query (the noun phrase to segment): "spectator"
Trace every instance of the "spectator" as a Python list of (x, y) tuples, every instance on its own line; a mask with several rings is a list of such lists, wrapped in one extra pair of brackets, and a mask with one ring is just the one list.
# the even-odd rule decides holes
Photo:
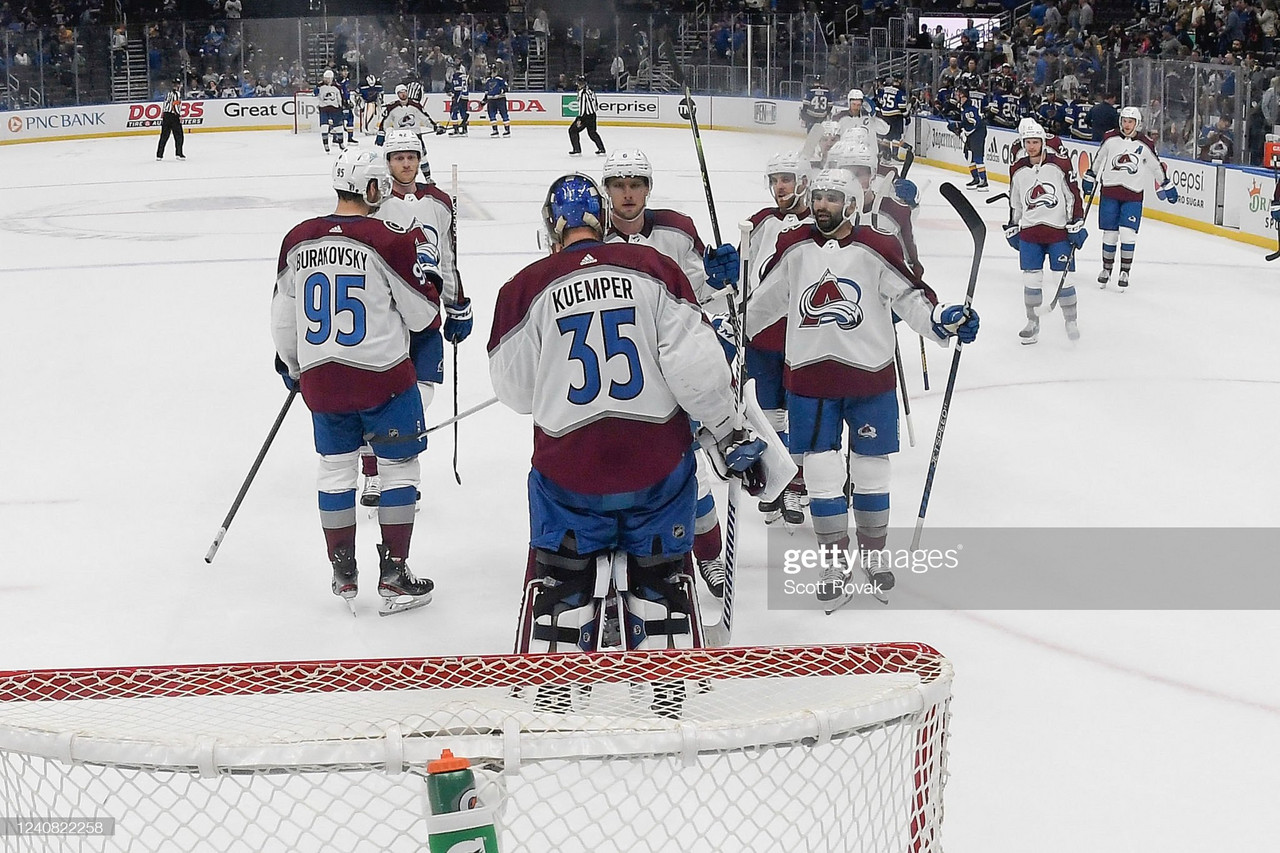
[(624, 59), (620, 53), (614, 56), (610, 69), (610, 73), (613, 78), (615, 91), (619, 92), (626, 91), (628, 87), (629, 78)]
[(229, 20), (240, 20), (242, 13), (242, 0), (226, 0), (224, 7), (225, 16)]
[(1260, 108), (1267, 128), (1273, 128), (1280, 123), (1280, 76), (1272, 77), (1270, 87), (1262, 94)]
[(1119, 115), (1115, 105), (1117, 100), (1117, 93), (1109, 91), (1103, 96), (1102, 100), (1091, 108), (1088, 115), (1093, 141), (1100, 142), (1108, 131), (1119, 128)]

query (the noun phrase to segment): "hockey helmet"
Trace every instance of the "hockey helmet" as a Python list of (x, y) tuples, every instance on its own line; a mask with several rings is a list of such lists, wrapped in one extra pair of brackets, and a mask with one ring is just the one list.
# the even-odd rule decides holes
[[(391, 180), (385, 159), (372, 151), (361, 151), (347, 150), (342, 153), (335, 162), (332, 171), (332, 185), (335, 190), (359, 195), (372, 207), (377, 208), (391, 193)], [(378, 190), (378, 199), (370, 202), (368, 190), (370, 183), (376, 183)]]
[(588, 227), (603, 235), (609, 216), (609, 203), (607, 194), (603, 192), (593, 179), (581, 173), (571, 173), (558, 178), (550, 185), (543, 208), (542, 215), (546, 235), (553, 244), (560, 243), (567, 228)]
[[(767, 180), (773, 176), (789, 174), (794, 176), (795, 188), (788, 207), (794, 206), (797, 200), (802, 201), (808, 189), (808, 176), (807, 163), (798, 151), (775, 153), (767, 162), (765, 175)], [(770, 188), (772, 191), (772, 183), (770, 179)]]
[(395, 94), (403, 100), (408, 100), (408, 88), (405, 84), (396, 85)]
[(377, 76), (370, 74), (365, 79), (365, 84), (369, 87), (376, 87), (378, 84)]
[(1019, 139), (1025, 144), (1026, 139), (1036, 138), (1046, 142), (1047, 134), (1044, 127), (1037, 121), (1033, 118), (1028, 117), (1021, 120), (1018, 127), (1018, 133)]
[(855, 100), (860, 101), (865, 100), (865, 93), (860, 89), (854, 88), (849, 90), (847, 97), (847, 100), (851, 102)]
[(332, 69), (328, 69), (323, 72), (323, 79), (326, 81), (332, 81), (335, 77), (334, 73)]
[(623, 149), (610, 152), (604, 163), (602, 175), (602, 180), (605, 185), (613, 178), (636, 177), (644, 179), (648, 188), (652, 191), (653, 184), (651, 163), (643, 151), (636, 149)]
[(397, 128), (391, 130), (387, 133), (383, 148), (384, 155), (388, 157), (393, 153), (402, 152), (415, 152), (421, 159), (425, 153), (421, 139), (415, 131), (405, 128)]
[(851, 172), (856, 167), (864, 167), (869, 169), (874, 173), (877, 166), (877, 154), (871, 147), (861, 140), (851, 139), (843, 140), (832, 148), (828, 156), (836, 169), (845, 170)]
[(1139, 108), (1132, 106), (1126, 106), (1121, 109), (1119, 113), (1119, 118), (1122, 122), (1126, 119), (1131, 119), (1135, 122), (1134, 126), (1133, 133), (1137, 133), (1140, 129), (1142, 124), (1142, 116)]

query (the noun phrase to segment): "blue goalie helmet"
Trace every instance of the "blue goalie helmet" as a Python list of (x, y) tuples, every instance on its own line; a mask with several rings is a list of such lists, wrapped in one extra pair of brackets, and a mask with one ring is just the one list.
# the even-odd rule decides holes
[(608, 198), (593, 179), (580, 173), (572, 173), (556, 179), (549, 188), (543, 210), (543, 221), (547, 236), (554, 243), (560, 242), (566, 229), (578, 227), (590, 227), (602, 237), (608, 220)]

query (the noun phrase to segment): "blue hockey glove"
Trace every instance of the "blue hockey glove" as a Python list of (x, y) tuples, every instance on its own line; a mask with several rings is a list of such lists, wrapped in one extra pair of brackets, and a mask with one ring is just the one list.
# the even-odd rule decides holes
[(746, 490), (753, 496), (762, 492), (766, 484), (764, 468), (762, 458), (767, 446), (766, 442), (758, 437), (748, 428), (734, 429), (716, 444), (731, 475), (740, 477)]
[(385, 141), (385, 131), (379, 130), (375, 137), (375, 146), (382, 146)]
[(446, 319), (443, 325), (443, 336), (450, 344), (457, 344), (463, 342), (471, 333), (473, 325), (473, 319), (470, 299), (465, 299), (460, 302), (446, 306)]
[(286, 389), (292, 392), (298, 388), (298, 378), (291, 376), (288, 367), (277, 353), (274, 362), (275, 369), (281, 377)]
[(1068, 239), (1074, 248), (1078, 251), (1083, 246), (1087, 238), (1088, 233), (1084, 226), (1083, 220), (1074, 220), (1067, 223), (1066, 228), (1068, 235)]
[(1020, 251), (1020, 226), (1016, 223), (1011, 222), (1004, 225), (1004, 235), (1007, 242), (1014, 251)]
[(1087, 170), (1081, 178), (1081, 189), (1086, 196), (1092, 195), (1096, 189), (1097, 183), (1096, 174), (1091, 170)]
[(708, 284), (716, 290), (720, 290), (727, 286), (736, 289), (739, 277), (740, 256), (737, 248), (726, 243), (714, 248), (708, 248), (704, 256), (704, 267), (708, 280)]
[(1176, 204), (1179, 197), (1176, 187), (1167, 178), (1162, 183), (1157, 191), (1157, 197), (1172, 204)]
[(720, 344), (724, 352), (727, 361), (732, 364), (737, 352), (737, 346), (733, 327), (729, 314), (718, 314), (711, 318), (711, 324), (716, 333)]
[(897, 178), (894, 182), (894, 190), (899, 199), (909, 207), (915, 209), (918, 205), (918, 189), (915, 183), (905, 178)]
[(979, 315), (971, 308), (966, 309), (963, 305), (940, 305), (935, 306), (932, 316), (933, 328), (936, 334), (943, 337), (952, 336), (958, 337), (961, 343), (968, 344), (975, 340), (979, 327)]
[(1280, 201), (1272, 201), (1270, 208), (1270, 216), (1280, 224)]

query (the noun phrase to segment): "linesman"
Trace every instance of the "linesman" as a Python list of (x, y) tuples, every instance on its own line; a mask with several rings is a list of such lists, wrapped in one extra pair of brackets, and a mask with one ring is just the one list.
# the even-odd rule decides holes
[(584, 129), (597, 148), (596, 155), (602, 155), (606, 153), (604, 144), (597, 130), (597, 116), (599, 108), (598, 98), (594, 91), (590, 88), (584, 75), (578, 75), (576, 79), (578, 90), (579, 113), (570, 126), (568, 131), (571, 143), (570, 155), (581, 155), (580, 134)]
[(183, 153), (184, 135), (180, 114), (181, 94), (182, 79), (174, 79), (172, 89), (166, 96), (162, 107), (161, 132), (157, 149), (156, 160), (162, 160), (171, 134), (174, 140), (175, 153), (177, 160), (186, 160)]

